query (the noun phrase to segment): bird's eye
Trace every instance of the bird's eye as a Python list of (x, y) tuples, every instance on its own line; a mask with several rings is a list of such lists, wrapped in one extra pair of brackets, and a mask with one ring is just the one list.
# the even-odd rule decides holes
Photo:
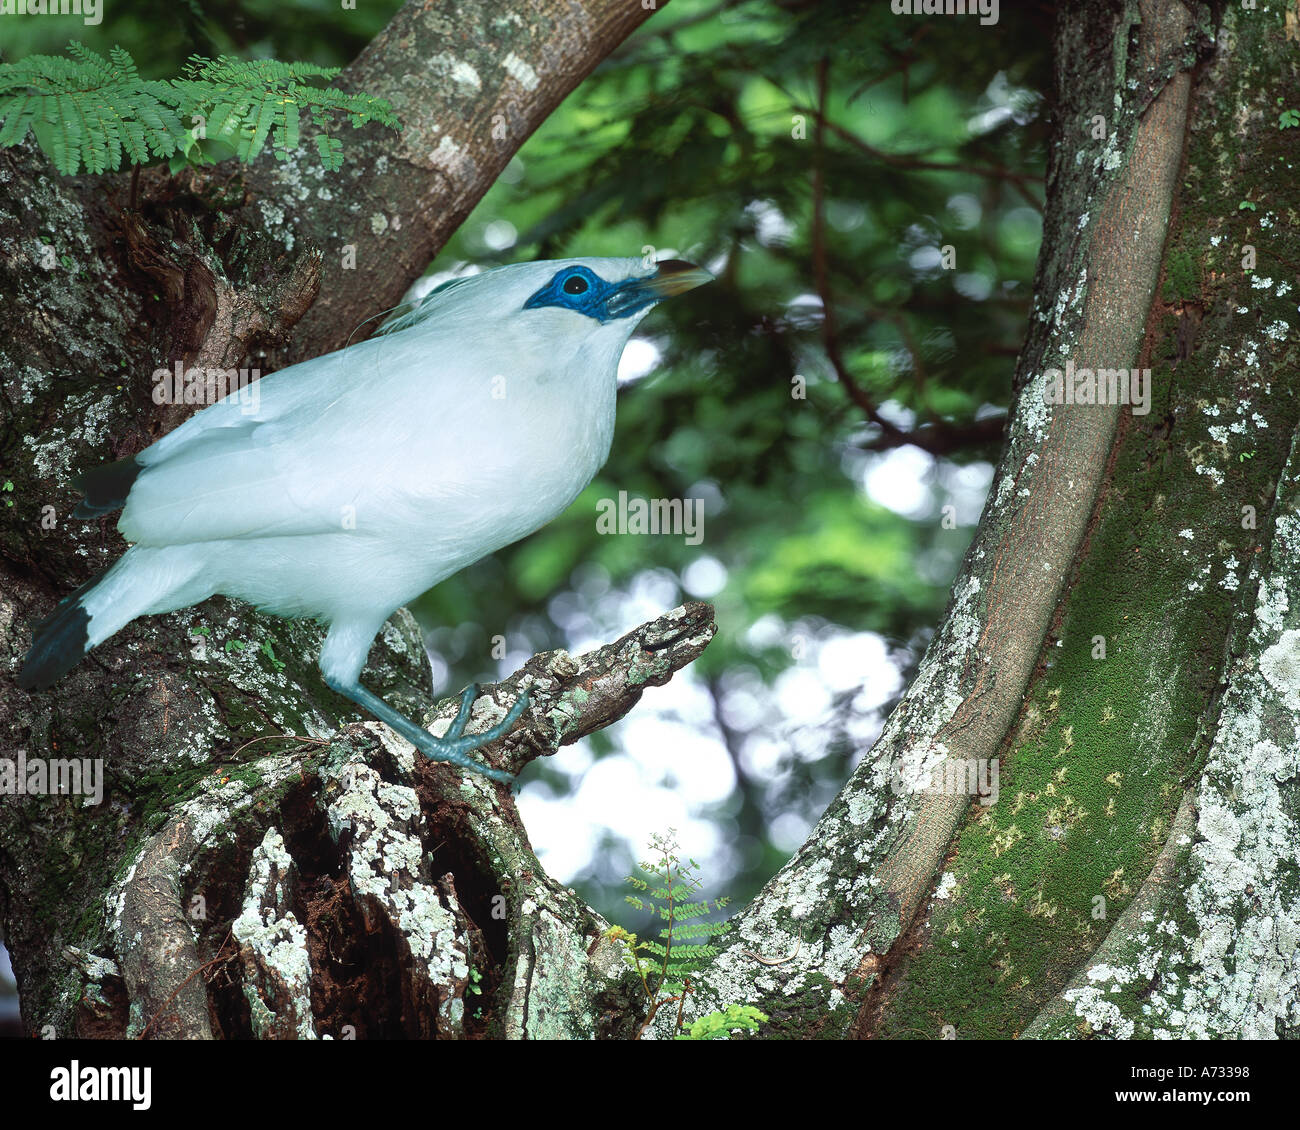
[(589, 288), (589, 284), (586, 279), (578, 275), (574, 275), (565, 280), (563, 287), (564, 292), (571, 295), (579, 295), (585, 293)]

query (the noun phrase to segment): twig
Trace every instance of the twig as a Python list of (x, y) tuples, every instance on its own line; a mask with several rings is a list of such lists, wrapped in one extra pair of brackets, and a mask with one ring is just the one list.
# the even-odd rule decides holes
[[(998, 165), (971, 165), (962, 163), (927, 160), (915, 154), (898, 154), (879, 149), (871, 145), (859, 136), (833, 120), (825, 120), (825, 127), (871, 158), (896, 168), (927, 171), (960, 172), (991, 179), (1005, 180), (1019, 186), (1029, 183), (1043, 184), (1044, 177), (1021, 172)], [(792, 107), (796, 112), (822, 117), (822, 110), (797, 104)], [(1041, 202), (1031, 196), (1029, 201), (1041, 210)]]
[[(824, 57), (817, 68), (817, 107), (814, 111), (814, 134), (812, 242), (812, 264), (815, 286), (822, 304), (822, 335), (825, 352), (838, 381), (869, 421), (881, 428), (881, 436), (862, 446), (869, 450), (884, 450), (911, 444), (934, 455), (946, 454), (963, 447), (1000, 439), (1005, 422), (1003, 418), (981, 420), (960, 428), (954, 428), (940, 421), (907, 432), (883, 417), (874, 403), (849, 372), (839, 343), (834, 301), (827, 264), (824, 206), (824, 132), (827, 127), (853, 137), (828, 120), (826, 114), (829, 61)], [(893, 316), (913, 359), (919, 382), (923, 385), (925, 379), (918, 351), (900, 317)], [(951, 168), (934, 162), (917, 162), (915, 167)], [(874, 150), (862, 142), (862, 147), (875, 154)], [(1021, 176), (1007, 171), (1010, 179)]]
[(160, 1018), (167, 1008), (188, 982), (198, 974), (218, 963), (227, 962), (237, 956), (237, 951), (223, 955), (220, 951), (225, 948), (227, 942), (231, 940), (231, 931), (226, 936), (218, 950), (218, 956), (197, 967), (188, 975), (179, 984), (156, 1011), (142, 1030), (137, 1039), (144, 1040), (155, 1023)]
[(829, 60), (824, 57), (818, 64), (817, 75), (819, 109), (815, 117), (812, 181), (813, 208), (812, 223), (812, 266), (816, 289), (822, 304), (822, 329), (823, 345), (835, 375), (850, 397), (871, 421), (881, 428), (886, 435), (902, 435), (901, 430), (881, 416), (875, 404), (849, 373), (839, 345), (836, 323), (834, 301), (829, 282), (825, 241), (824, 190), (824, 143), (825, 107), (828, 91)]

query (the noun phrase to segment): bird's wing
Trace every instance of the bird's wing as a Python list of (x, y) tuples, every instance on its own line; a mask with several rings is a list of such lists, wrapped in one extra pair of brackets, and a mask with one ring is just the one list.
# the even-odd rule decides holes
[[(215, 540), (328, 533), (346, 529), (363, 492), (383, 477), (387, 464), (401, 453), (403, 427), (394, 436), (391, 420), (378, 430), (367, 426), (380, 416), (397, 412), (377, 380), (379, 343), (366, 343), (289, 368), (262, 380), (256, 411), (235, 395), (204, 410), (137, 457), (143, 468), (131, 487), (118, 527), (129, 541), (145, 545), (163, 545)], [(384, 450), (366, 452), (366, 434), (384, 436)]]

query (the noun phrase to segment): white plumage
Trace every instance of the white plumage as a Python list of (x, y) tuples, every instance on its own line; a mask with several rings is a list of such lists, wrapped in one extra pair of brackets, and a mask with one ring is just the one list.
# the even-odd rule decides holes
[(449, 283), (373, 339), (272, 374), (257, 383), (256, 409), (238, 393), (202, 411), (130, 461), (84, 475), (86, 517), (125, 504), (117, 527), (132, 546), (94, 587), (72, 595), (40, 629), (19, 680), (30, 686), (48, 685), (88, 650), (140, 615), (175, 610), (221, 592), (285, 617), (314, 617), (330, 625), (319, 663), (328, 683), (382, 717), (433, 756), (484, 771), (464, 754), (500, 734), (461, 738), (458, 727), (441, 743), (380, 702), (357, 683), (372, 639), (392, 612), (460, 569), (543, 526), (569, 506), (606, 460), (614, 432), (617, 363), (632, 331), (656, 301), (709, 281), (708, 273), (676, 261), (648, 270), (640, 259), (578, 259), (510, 265)]

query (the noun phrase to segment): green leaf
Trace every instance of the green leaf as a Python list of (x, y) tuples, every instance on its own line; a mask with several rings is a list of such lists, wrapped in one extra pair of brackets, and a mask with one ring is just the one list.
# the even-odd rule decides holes
[(275, 125), (279, 108), (273, 99), (267, 98), (257, 107), (254, 127), (247, 153), (243, 160), (250, 162), (260, 153), (273, 126)]
[(271, 640), (265, 640), (259, 649), (261, 653), (269, 659), (273, 667), (277, 672), (284, 669), (286, 665), (275, 656), (272, 645)]
[(676, 1038), (680, 1040), (709, 1040), (730, 1038), (732, 1030), (757, 1031), (760, 1024), (768, 1021), (769, 1017), (757, 1008), (749, 1005), (728, 1004), (724, 1011), (714, 1011), (694, 1021), (686, 1033), (680, 1033)]
[(290, 101), (285, 104), (283, 112), (283, 124), (277, 128), (277, 150), (286, 156), (296, 150), (299, 144), (299, 110), (296, 103)]
[(315, 139), (322, 165), (329, 171), (335, 171), (342, 166), (341, 143), (335, 139), (323, 134), (316, 134)]
[[(373, 120), (396, 130), (402, 127), (388, 102), (365, 94), (310, 85), (315, 81), (333, 79), (338, 69), (305, 63), (191, 56), (180, 79), (142, 81), (131, 55), (118, 45), (110, 49), (110, 60), (74, 41), (65, 56), (31, 55), (16, 63), (0, 63), (0, 148), (20, 144), (30, 131), (61, 173), (102, 173), (120, 168), (124, 160), (135, 165), (184, 153), (190, 163), (211, 163), (206, 150), (195, 152), (194, 139), (181, 119), (204, 118), (208, 138), (230, 141), (239, 160), (253, 161), (273, 134), (275, 154), (283, 160), (300, 146), (300, 113), (303, 106), (310, 108), (319, 124), (340, 113), (357, 126)], [(342, 166), (342, 143), (326, 135), (317, 135), (315, 144), (323, 165), (333, 172)], [(171, 159), (167, 165), (174, 173), (188, 162)]]

